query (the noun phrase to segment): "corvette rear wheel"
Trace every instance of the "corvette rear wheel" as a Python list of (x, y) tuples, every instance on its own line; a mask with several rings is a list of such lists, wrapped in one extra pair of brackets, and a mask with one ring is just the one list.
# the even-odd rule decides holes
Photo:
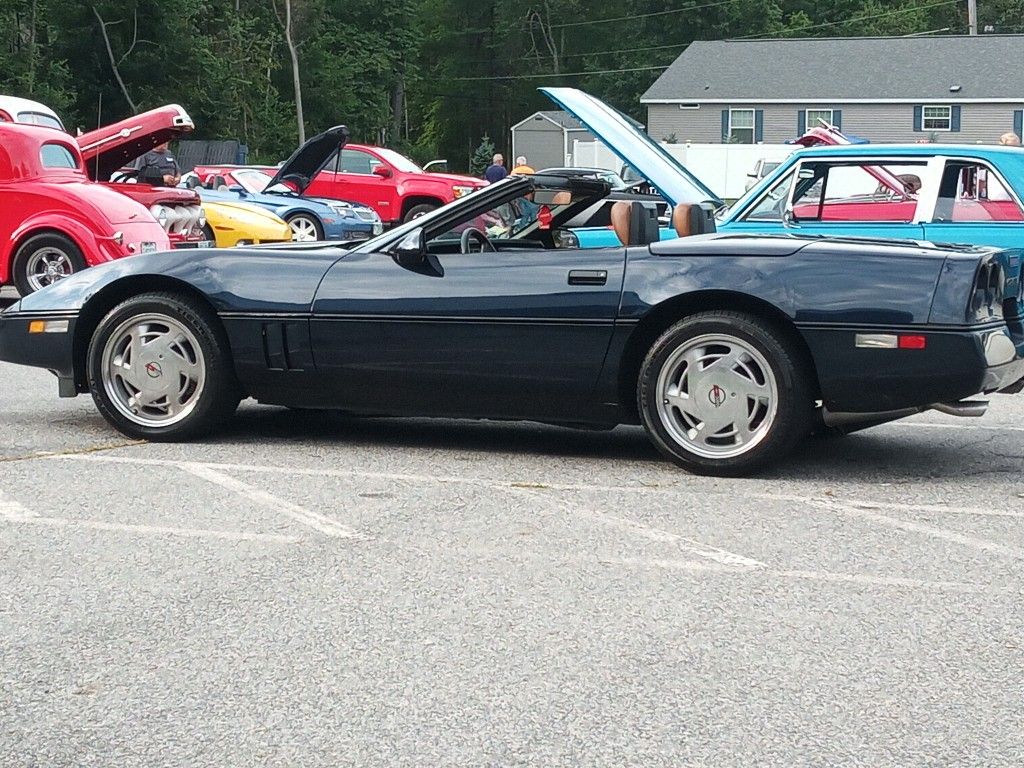
[(227, 340), (210, 312), (191, 299), (168, 293), (147, 293), (128, 299), (106, 315), (93, 334), (87, 354), (87, 366), (90, 391), (101, 414), (116, 428), (130, 437), (159, 441), (186, 440), (212, 431), (234, 412), (240, 400), (239, 388), (233, 372)]
[(86, 264), (83, 256), (77, 245), (66, 236), (56, 233), (46, 233), (31, 237), (18, 248), (13, 261), (13, 278), (19, 292), (23, 297), (86, 268)]
[(285, 219), (292, 231), (292, 240), (295, 242), (306, 242), (324, 240), (324, 232), (321, 223), (314, 217), (308, 214), (299, 213)]
[(656, 447), (671, 460), (694, 473), (725, 476), (747, 475), (785, 456), (810, 431), (813, 403), (810, 384), (799, 355), (784, 335), (754, 318), (736, 312), (712, 311), (693, 315), (672, 326), (653, 344), (642, 365), (638, 389), (638, 406), (644, 426)]

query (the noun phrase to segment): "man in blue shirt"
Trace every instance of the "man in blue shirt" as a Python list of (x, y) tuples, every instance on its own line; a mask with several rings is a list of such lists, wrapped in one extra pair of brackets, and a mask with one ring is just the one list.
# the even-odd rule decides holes
[(495, 154), (492, 160), (492, 164), (485, 170), (485, 179), (492, 184), (502, 180), (508, 176), (508, 172), (504, 165), (504, 160), (502, 154)]

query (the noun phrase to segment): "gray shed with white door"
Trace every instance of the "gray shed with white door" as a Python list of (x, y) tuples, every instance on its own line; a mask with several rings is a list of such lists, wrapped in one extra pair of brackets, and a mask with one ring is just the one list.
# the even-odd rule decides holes
[(528, 165), (538, 171), (546, 168), (572, 166), (573, 142), (578, 141), (594, 141), (595, 137), (572, 116), (561, 110), (538, 111), (511, 128), (512, 140), (512, 156), (506, 159), (506, 166), (510, 168), (514, 165), (516, 156), (526, 156)]

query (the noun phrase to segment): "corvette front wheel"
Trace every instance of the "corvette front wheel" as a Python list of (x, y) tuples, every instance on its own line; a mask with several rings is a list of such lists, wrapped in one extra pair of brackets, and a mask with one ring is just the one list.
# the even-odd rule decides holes
[(159, 441), (186, 440), (212, 431), (234, 412), (240, 400), (240, 392), (232, 368), (228, 343), (214, 316), (197, 302), (182, 296), (166, 293), (147, 293), (128, 299), (105, 315), (93, 335), (86, 355), (90, 391), (101, 414), (121, 432), (131, 437)]
[(638, 389), (638, 407), (650, 439), (661, 452), (684, 468), (703, 475), (744, 476), (784, 457), (810, 430), (814, 402), (809, 376), (796, 349), (784, 334), (755, 318), (729, 311), (709, 311), (690, 316), (667, 329), (650, 349), (642, 365)]

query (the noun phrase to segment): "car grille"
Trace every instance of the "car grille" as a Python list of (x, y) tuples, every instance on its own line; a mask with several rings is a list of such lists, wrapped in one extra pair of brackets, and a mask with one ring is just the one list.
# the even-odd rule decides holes
[(377, 219), (377, 214), (371, 209), (361, 208), (354, 209), (356, 214), (360, 219), (368, 221), (373, 221)]

